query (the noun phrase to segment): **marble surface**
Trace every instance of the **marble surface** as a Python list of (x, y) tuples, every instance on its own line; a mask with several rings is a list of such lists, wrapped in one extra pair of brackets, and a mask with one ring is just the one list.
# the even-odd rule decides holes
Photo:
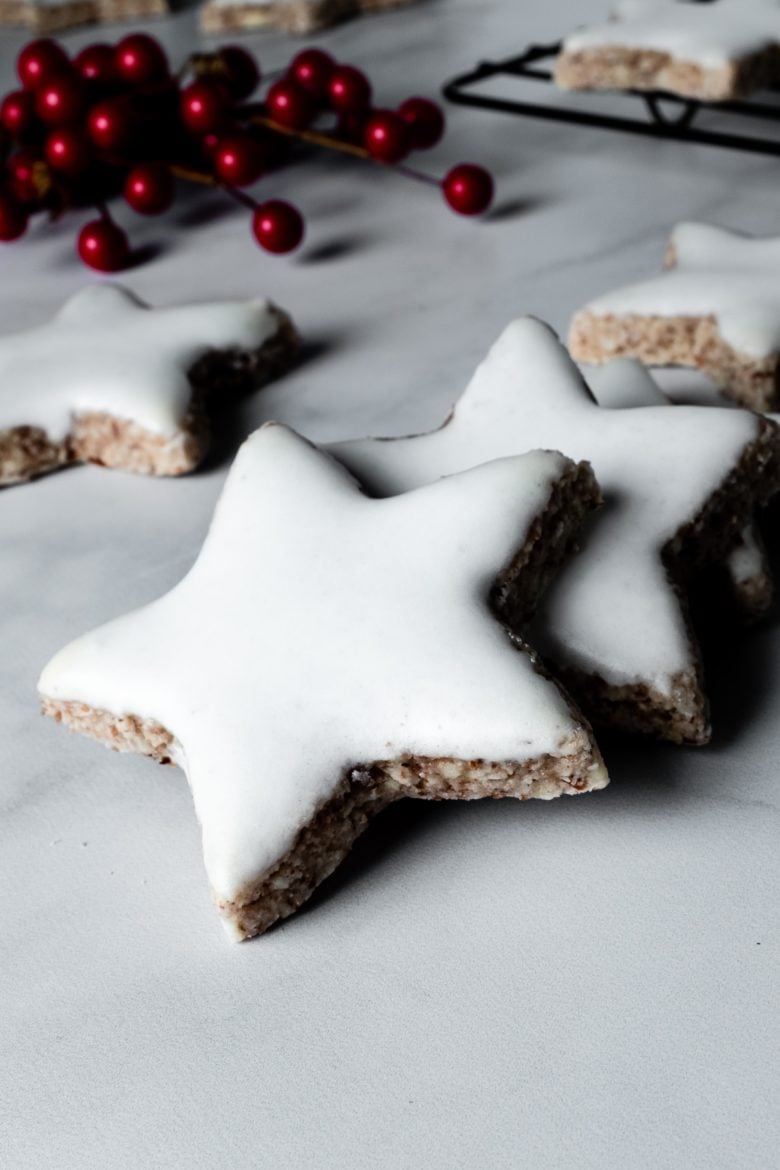
[[(451, 109), (449, 139), (424, 164), (434, 171), (466, 156), (494, 167), (500, 187), (496, 210), (484, 224), (448, 215), (434, 192), (359, 164), (306, 161), (268, 181), (268, 196), (293, 194), (311, 221), (308, 242), (296, 260), (273, 260), (252, 247), (245, 216), (208, 193), (158, 221), (132, 223), (133, 239), (154, 257), (127, 278), (139, 294), (155, 302), (268, 293), (293, 312), (309, 344), (305, 363), (222, 422), (210, 465), (193, 478), (160, 483), (86, 467), (3, 492), (0, 501), (0, 880), (2, 884), (0, 1146), (8, 1170), (278, 1170), (478, 1170), (695, 1167), (760, 1170), (776, 1165), (777, 1029), (777, 701), (780, 643), (776, 620), (742, 635), (709, 640), (708, 660), (717, 731), (712, 748), (694, 751), (605, 739), (614, 784), (603, 794), (549, 804), (409, 805), (389, 811), (312, 906), (264, 938), (239, 947), (228, 944), (210, 905), (190, 798), (182, 775), (72, 737), (36, 714), (35, 681), (47, 658), (75, 634), (165, 591), (193, 561), (236, 444), (257, 423), (275, 417), (322, 441), (372, 432), (401, 433), (437, 424), (502, 326), (514, 315), (531, 310), (563, 330), (576, 306), (603, 289), (655, 270), (672, 222), (696, 216), (757, 232), (778, 232), (776, 161)], [(439, 81), (483, 56), (505, 54), (532, 37), (554, 39), (583, 15), (601, 15), (604, 0), (430, 0), (416, 8), (344, 26), (317, 39), (336, 54), (368, 67), (388, 105), (413, 91), (435, 94)], [(1, 330), (38, 323), (85, 280), (67, 231), (42, 225), (0, 255)], [(188, 10), (155, 26), (177, 58), (196, 41), (193, 15)], [(247, 39), (270, 68), (287, 58), (295, 42), (260, 34)], [(0, 35), (0, 80), (7, 89), (21, 34)], [(89, 29), (64, 38), (71, 48), (95, 38)]]

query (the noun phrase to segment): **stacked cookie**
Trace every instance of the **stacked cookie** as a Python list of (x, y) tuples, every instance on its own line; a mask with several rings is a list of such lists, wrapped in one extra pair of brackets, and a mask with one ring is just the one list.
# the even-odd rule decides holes
[[(245, 442), (234, 463), (200, 557), (185, 578), (162, 599), (78, 639), (55, 656), (40, 677), (44, 712), (118, 750), (138, 752), (186, 770), (203, 832), (206, 868), (218, 908), (232, 937), (248, 938), (293, 912), (340, 862), (372, 816), (397, 799), (548, 798), (597, 790), (608, 780), (589, 722), (692, 744), (706, 743), (710, 730), (700, 657), (687, 617), (686, 588), (704, 564), (724, 564), (745, 599), (748, 579), (763, 582), (765, 604), (769, 588), (765, 564), (751, 559), (754, 513), (780, 485), (780, 436), (773, 421), (739, 408), (670, 408), (634, 366), (618, 363), (592, 394), (566, 350), (546, 324), (527, 317), (508, 325), (441, 428), (416, 438), (343, 442), (320, 451), (285, 427), (269, 423)], [(179, 474), (204, 455), (203, 420), (214, 388), (244, 389), (282, 370), (293, 354), (295, 330), (285, 313), (267, 302), (150, 310), (120, 288), (105, 286), (79, 294), (50, 325), (1, 343), (0, 367), (13, 391), (0, 398), (0, 450), (6, 483), (79, 459), (160, 474)], [(96, 321), (113, 325), (85, 365), (83, 330)], [(48, 385), (35, 360), (41, 352), (58, 355)]]

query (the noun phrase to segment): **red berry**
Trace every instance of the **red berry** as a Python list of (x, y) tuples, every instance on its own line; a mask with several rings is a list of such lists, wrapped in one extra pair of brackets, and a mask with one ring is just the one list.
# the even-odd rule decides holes
[(233, 136), (220, 140), (213, 155), (213, 164), (217, 177), (225, 184), (236, 187), (248, 186), (256, 181), (267, 167), (268, 153), (262, 142), (248, 134), (238, 134)]
[(363, 136), (363, 142), (372, 159), (390, 164), (398, 162), (409, 152), (410, 138), (408, 127), (398, 114), (388, 110), (378, 110), (373, 113), (366, 123)]
[(59, 74), (46, 81), (37, 89), (35, 97), (36, 111), (43, 121), (51, 125), (63, 125), (74, 122), (80, 119), (86, 109), (86, 91), (84, 81), (74, 72)]
[(169, 74), (168, 58), (158, 40), (146, 34), (136, 33), (123, 38), (117, 45), (115, 51), (115, 67), (121, 79), (136, 86), (146, 85), (166, 79)]
[(125, 199), (132, 209), (140, 214), (149, 215), (161, 214), (171, 206), (175, 191), (175, 181), (168, 166), (161, 162), (148, 162), (134, 167), (126, 177), (123, 191)]
[(10, 242), (17, 239), (24, 234), (28, 224), (28, 217), (26, 211), (10, 194), (0, 191), (0, 242)]
[(30, 91), (23, 89), (11, 92), (5, 97), (0, 108), (0, 122), (10, 135), (18, 138), (31, 129), (35, 122), (35, 103), (33, 95)]
[(462, 163), (452, 168), (442, 181), (442, 189), (445, 200), (453, 210), (464, 215), (477, 215), (485, 211), (491, 203), (494, 192), (494, 184), (492, 176), (484, 168), (471, 164)]
[(336, 65), (335, 61), (327, 52), (314, 48), (309, 48), (298, 53), (293, 59), (288, 69), (288, 77), (295, 82), (303, 89), (316, 101), (323, 101), (328, 96), (328, 85)]
[(282, 79), (270, 87), (266, 100), (269, 117), (281, 125), (293, 129), (304, 129), (310, 124), (316, 113), (315, 105), (308, 93), (293, 81)]
[(54, 41), (48, 38), (42, 38), (28, 43), (20, 52), (17, 59), (17, 73), (24, 88), (34, 89), (43, 81), (68, 67), (68, 57), (64, 50)]
[(14, 198), (23, 203), (35, 203), (48, 189), (50, 179), (46, 165), (42, 158), (32, 149), (23, 148), (11, 155), (7, 162), (6, 166), (11, 192)]
[(99, 86), (110, 86), (116, 82), (118, 75), (115, 49), (108, 43), (94, 43), (87, 46), (78, 53), (74, 60), (74, 67), (87, 82)]
[(193, 83), (184, 89), (181, 95), (180, 106), (181, 117), (188, 129), (193, 133), (204, 134), (217, 130), (224, 122), (231, 105), (230, 95), (226, 87), (220, 83), (212, 80), (201, 80)]
[(335, 67), (331, 75), (328, 84), (328, 99), (333, 109), (340, 113), (346, 114), (363, 112), (370, 104), (372, 91), (370, 82), (363, 72), (349, 65)]
[(443, 134), (445, 123), (444, 116), (439, 106), (426, 98), (412, 97), (403, 102), (397, 111), (408, 127), (412, 149), (429, 149), (439, 142)]
[(139, 129), (139, 121), (135, 111), (128, 100), (120, 97), (98, 104), (90, 110), (87, 123), (89, 137), (99, 149), (111, 152), (122, 152), (132, 146)]
[(265, 250), (277, 254), (282, 254), (294, 250), (301, 242), (304, 232), (304, 222), (296, 208), (283, 200), (273, 200), (258, 206), (253, 213), (252, 229), (256, 240)]
[(260, 70), (254, 57), (240, 46), (224, 46), (219, 49), (219, 57), (224, 67), (224, 73), (220, 78), (228, 89), (232, 98), (237, 101), (243, 100), (250, 96), (256, 88), (260, 80)]
[(65, 127), (53, 131), (45, 141), (45, 152), (48, 163), (52, 169), (72, 177), (79, 177), (87, 171), (92, 160), (92, 147), (86, 135), (81, 129), (74, 127)]
[(78, 255), (86, 265), (99, 271), (108, 272), (116, 271), (123, 268), (129, 256), (129, 243), (126, 235), (114, 222), (101, 218), (87, 223), (80, 231), (77, 242)]

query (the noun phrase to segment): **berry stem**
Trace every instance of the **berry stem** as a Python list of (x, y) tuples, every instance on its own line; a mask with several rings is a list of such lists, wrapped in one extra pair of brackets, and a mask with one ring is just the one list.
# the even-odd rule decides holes
[(313, 145), (351, 155), (387, 169), (395, 170), (412, 179), (439, 187), (441, 182), (439, 178), (403, 164), (386, 162), (373, 157), (364, 147), (318, 131), (295, 129), (284, 126), (255, 111), (257, 107), (245, 107), (244, 113), (248, 111), (250, 124), (263, 126), (275, 132)]
[(173, 175), (186, 181), (190, 181), (220, 189), (243, 206), (253, 211), (258, 207), (257, 203), (253, 198), (237, 188), (220, 182), (215, 176), (180, 164), (168, 164), (170, 170)]

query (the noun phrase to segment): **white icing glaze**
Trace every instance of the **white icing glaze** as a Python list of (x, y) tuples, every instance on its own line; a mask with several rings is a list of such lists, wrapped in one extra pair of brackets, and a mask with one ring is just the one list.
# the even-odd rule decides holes
[(780, 350), (780, 236), (767, 239), (751, 238), (710, 225), (687, 223), (675, 227), (671, 240), (677, 255), (677, 266), (649, 280), (623, 287), (598, 297), (585, 307), (596, 315), (629, 315), (676, 317), (713, 317), (724, 340), (737, 351), (754, 358), (768, 357)]
[(717, 0), (709, 4), (664, 2), (656, 3), (630, 0), (614, 9), (614, 19), (578, 30), (566, 38), (563, 45), (564, 51), (571, 52), (614, 46), (667, 53), (677, 60), (693, 62), (706, 68), (719, 68), (736, 59), (759, 52), (780, 41), (780, 7), (775, 0)]
[[(621, 358), (600, 366), (587, 367), (586, 374), (590, 386), (600, 406), (611, 409), (620, 409), (672, 404), (647, 369), (634, 359)], [(725, 560), (725, 567), (737, 591), (772, 576), (760, 538), (752, 525), (743, 529), (739, 540)], [(780, 415), (769, 415), (776, 423), (780, 421)]]
[(177, 433), (192, 398), (187, 372), (200, 356), (212, 349), (256, 349), (277, 332), (278, 323), (264, 300), (150, 309), (122, 286), (107, 283), (87, 286), (70, 299), (50, 322), (22, 333), (0, 337), (0, 430), (26, 425), (40, 427), (58, 441), (68, 434), (74, 414), (96, 411), (136, 423), (149, 431), (168, 436)]
[[(528, 655), (518, 652), (486, 608), (488, 588), (546, 504), (553, 484), (569, 464), (558, 453), (538, 452), (499, 462), (394, 500), (370, 500), (341, 466), (280, 425), (269, 424), (247, 439), (234, 462), (201, 554), (189, 574), (168, 595), (73, 642), (50, 661), (38, 684), (43, 695), (156, 720), (176, 736), (176, 758), (188, 775), (202, 827), (207, 870), (217, 898), (232, 899), (288, 851), (298, 831), (350, 768), (406, 754), (518, 761), (571, 750), (566, 741), (579, 726), (555, 685), (537, 674)], [(593, 777), (593, 787), (607, 782), (600, 770)]]
[(332, 445), (329, 449), (377, 494), (400, 492), (482, 462), (536, 447), (549, 447), (591, 462), (605, 497), (605, 507), (592, 520), (581, 552), (563, 571), (547, 595), (533, 637), (555, 660), (601, 676), (613, 684), (644, 682), (669, 695), (675, 674), (690, 668), (692, 659), (683, 612), (661, 562), (661, 549), (683, 524), (692, 519), (737, 463), (746, 445), (756, 438), (760, 421), (747, 411), (662, 406), (629, 410), (606, 410), (597, 406), (568, 354), (549, 328), (534, 319), (518, 319), (507, 328), (477, 371), (449, 421), (432, 434), (397, 440), (362, 440)]
[(597, 366), (588, 366), (583, 369), (583, 374), (599, 406), (611, 409), (666, 405), (669, 401), (648, 370), (637, 360), (630, 358), (619, 358)]

